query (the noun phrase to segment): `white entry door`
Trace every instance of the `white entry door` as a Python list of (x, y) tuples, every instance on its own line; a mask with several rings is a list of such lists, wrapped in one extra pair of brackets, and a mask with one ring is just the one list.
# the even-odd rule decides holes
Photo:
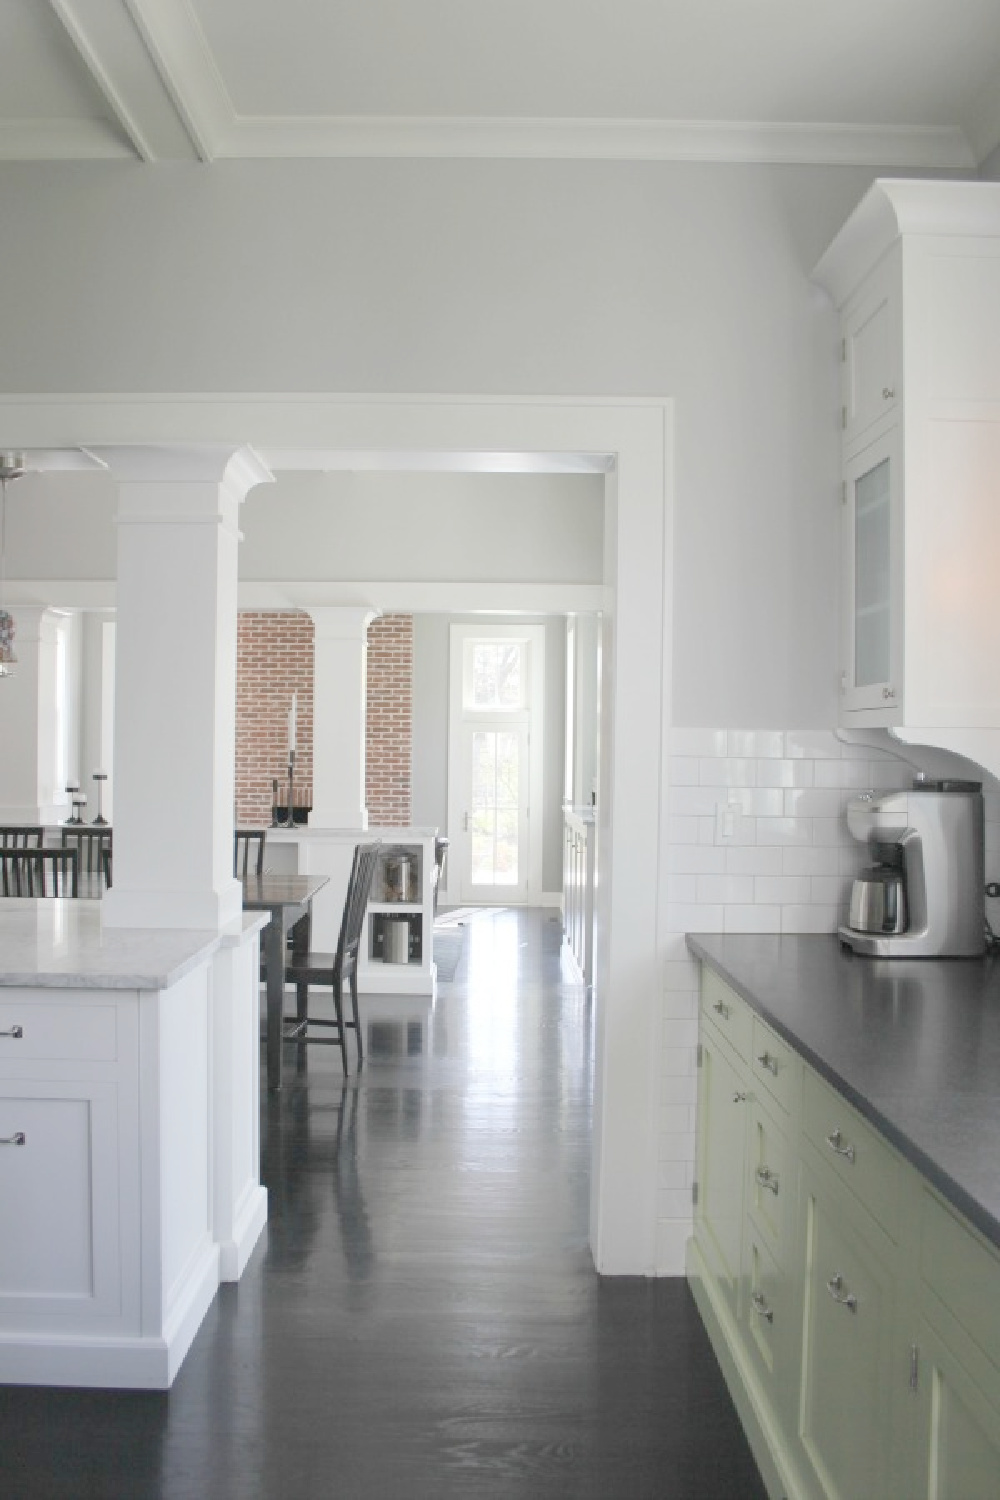
[(449, 856), (448, 901), (475, 904), (524, 904), (541, 893), (541, 704), (544, 626), (489, 626), (485, 623), (474, 626), (452, 626), (449, 791)]

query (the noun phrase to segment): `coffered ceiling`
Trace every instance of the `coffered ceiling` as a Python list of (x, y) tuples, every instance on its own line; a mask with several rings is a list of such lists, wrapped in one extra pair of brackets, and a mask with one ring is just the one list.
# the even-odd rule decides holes
[(723, 0), (0, 0), (0, 159), (198, 159), (348, 156), (455, 156), (753, 160), (856, 163), (919, 169), (975, 167), (1000, 141), (1000, 2), (993, 0)]

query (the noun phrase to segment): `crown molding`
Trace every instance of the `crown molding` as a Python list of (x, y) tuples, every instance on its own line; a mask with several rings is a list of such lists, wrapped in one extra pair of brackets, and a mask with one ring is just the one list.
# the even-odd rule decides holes
[(972, 169), (977, 164), (968, 139), (958, 127), (871, 126), (710, 121), (391, 117), (234, 117), (216, 138), (215, 156), (230, 158), (377, 157), (561, 159), (851, 165), (916, 169)]

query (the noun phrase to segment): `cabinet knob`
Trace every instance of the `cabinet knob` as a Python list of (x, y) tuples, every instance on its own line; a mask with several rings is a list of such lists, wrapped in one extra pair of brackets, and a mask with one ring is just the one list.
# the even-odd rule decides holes
[(20, 1024), (16, 1024), (7, 1030), (0, 1031), (0, 1037), (7, 1037), (20, 1040), (23, 1036), (23, 1029)]
[(882, 396), (884, 400), (888, 401), (895, 398), (895, 388), (886, 386), (882, 391)]
[(713, 1005), (712, 1009), (724, 1019), (728, 1019), (730, 1014), (730, 1007), (720, 1000), (717, 1000)]
[(18, 1131), (10, 1137), (4, 1138), (0, 1138), (0, 1145), (19, 1146), (24, 1146), (26, 1142), (25, 1132)]
[(777, 1175), (770, 1169), (766, 1167), (759, 1167), (755, 1173), (755, 1180), (761, 1187), (770, 1191), (777, 1197), (779, 1190), (779, 1180)]
[(856, 1154), (854, 1146), (845, 1142), (840, 1130), (836, 1129), (826, 1137), (826, 1142), (832, 1151), (852, 1164), (856, 1161)]
[(891, 700), (895, 698), (896, 694), (895, 688), (891, 686), (884, 686), (882, 690), (882, 696), (883, 700)]
[(851, 1313), (856, 1313), (858, 1305), (857, 1298), (854, 1294), (846, 1291), (843, 1277), (838, 1273), (827, 1281), (827, 1289), (831, 1297), (837, 1304), (846, 1307)]
[(763, 1068), (769, 1071), (776, 1077), (779, 1071), (777, 1060), (767, 1051), (757, 1056), (757, 1060)]
[(733, 1095), (733, 1103), (736, 1104), (746, 1102), (747, 1098), (747, 1093), (740, 1091), (736, 1091)]
[(753, 1311), (769, 1323), (773, 1323), (774, 1317), (773, 1311), (767, 1303), (763, 1295), (759, 1292), (753, 1292), (751, 1295), (751, 1303)]

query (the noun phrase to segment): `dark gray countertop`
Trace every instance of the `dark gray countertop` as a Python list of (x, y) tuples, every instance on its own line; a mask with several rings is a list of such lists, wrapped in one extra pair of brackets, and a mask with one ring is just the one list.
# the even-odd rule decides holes
[(692, 934), (686, 939), (692, 954), (706, 962), (809, 1062), (857, 1107), (964, 1215), (1000, 1247), (1000, 958), (937, 960), (888, 960), (857, 956), (842, 948), (835, 936), (807, 936)]

